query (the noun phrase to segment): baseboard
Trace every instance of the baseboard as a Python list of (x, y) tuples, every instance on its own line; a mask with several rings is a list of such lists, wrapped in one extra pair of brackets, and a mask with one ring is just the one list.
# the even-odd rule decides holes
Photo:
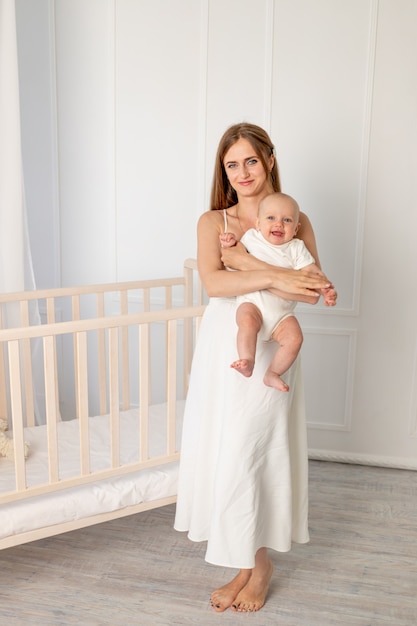
[(417, 471), (417, 458), (408, 457), (390, 457), (375, 455), (368, 455), (364, 454), (322, 450), (314, 449), (309, 449), (309, 459), (351, 464), (365, 465)]

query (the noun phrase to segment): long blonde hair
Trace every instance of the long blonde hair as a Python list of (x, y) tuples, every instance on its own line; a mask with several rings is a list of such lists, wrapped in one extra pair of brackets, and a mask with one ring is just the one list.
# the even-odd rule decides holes
[(228, 208), (238, 202), (237, 194), (230, 184), (227, 177), (223, 162), (227, 152), (239, 139), (244, 138), (250, 143), (261, 162), (275, 192), (281, 191), (281, 189), (278, 166), (275, 158), (272, 170), (269, 169), (270, 158), (274, 151), (274, 146), (268, 134), (260, 127), (256, 125), (247, 123), (239, 123), (229, 127), (225, 132), (220, 140), (216, 156), (213, 180), (212, 185), (210, 205), (210, 210), (219, 210)]

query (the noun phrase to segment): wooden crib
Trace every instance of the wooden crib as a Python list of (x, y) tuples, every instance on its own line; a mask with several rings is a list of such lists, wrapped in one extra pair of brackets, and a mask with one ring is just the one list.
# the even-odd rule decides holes
[(182, 414), (196, 333), (204, 309), (201, 285), (198, 280), (195, 260), (186, 260), (182, 277), (7, 294), (0, 294), (0, 418), (10, 431), (0, 433), (15, 458), (0, 457), (0, 547), (5, 548), (175, 502)]

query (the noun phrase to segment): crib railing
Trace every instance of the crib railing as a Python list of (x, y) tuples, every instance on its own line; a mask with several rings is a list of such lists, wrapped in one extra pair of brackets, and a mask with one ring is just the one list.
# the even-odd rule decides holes
[[(184, 264), (184, 274), (180, 277), (144, 280), (39, 290), (0, 294), (0, 328), (24, 328), (44, 322), (48, 324), (117, 315), (124, 315), (135, 312), (149, 312), (153, 310), (167, 310), (178, 306), (186, 307), (203, 305), (203, 288), (197, 272), (197, 265), (195, 259), (187, 259)], [(25, 426), (35, 426), (35, 413), (33, 371), (32, 366), (33, 337), (28, 337), (20, 341), (21, 365), (25, 394)], [(105, 383), (105, 366), (106, 362), (104, 329), (98, 329), (97, 345), (100, 388), (99, 392), (100, 414), (107, 413), (107, 397)], [(2, 341), (0, 344), (0, 418), (8, 420), (10, 410), (7, 391), (6, 357)], [(184, 387), (188, 388), (188, 377), (191, 365), (193, 347), (192, 330), (193, 318), (185, 318), (184, 323)], [(128, 372), (128, 327), (122, 327), (121, 350), (124, 371)], [(122, 396), (124, 409), (130, 396), (129, 379), (126, 375), (122, 381)], [(74, 344), (74, 365), (77, 361), (78, 346)], [(58, 357), (56, 351), (54, 368), (58, 368)]]
[[(105, 296), (110, 294), (113, 310), (119, 302), (118, 311), (112, 310), (113, 314), (125, 314), (130, 312), (129, 302), (142, 301), (142, 311), (147, 312), (151, 310), (152, 299), (161, 308), (167, 309), (173, 307), (173, 292), (176, 287), (183, 287), (183, 294), (180, 298), (182, 306), (203, 305), (203, 288), (197, 273), (197, 264), (195, 259), (187, 259), (184, 263), (184, 276), (134, 281), (109, 283), (71, 287), (43, 289), (29, 291), (6, 293), (0, 293), (0, 329), (7, 325), (2, 321), (7, 307), (10, 311), (7, 327), (17, 327), (28, 326), (38, 322), (36, 318), (30, 310), (30, 303), (37, 302), (37, 308), (44, 311), (47, 323), (82, 319), (84, 317), (99, 317), (107, 315)], [(83, 317), (81, 304), (83, 299), (93, 298), (95, 302), (95, 309), (88, 308), (86, 313)], [(70, 310), (70, 315), (65, 319), (61, 318), (63, 312)], [(158, 290), (165, 295), (156, 299), (154, 295)]]
[[(10, 502), (33, 495), (38, 495), (118, 475), (178, 460), (175, 437), (177, 391), (176, 376), (178, 360), (178, 324), (183, 321), (202, 317), (204, 305), (189, 307), (72, 321), (35, 326), (0, 330), (0, 343), (6, 347), (9, 367), (8, 371), (15, 457), (16, 490), (0, 496), (0, 503)], [(46, 413), (46, 423), (48, 445), (49, 479), (45, 484), (28, 487), (26, 480), (24, 445), (24, 413), (21, 346), (24, 342), (38, 337), (42, 342), (43, 366), (45, 381)], [(80, 439), (80, 470), (78, 476), (60, 480), (57, 429), (57, 412), (59, 404), (59, 384), (56, 363), (56, 339), (64, 334), (72, 336), (76, 347), (75, 380)], [(103, 331), (107, 340), (107, 360), (106, 385), (108, 392), (110, 412), (111, 452), (110, 466), (103, 470), (91, 472), (89, 457), (89, 375), (87, 337), (89, 331)], [(150, 343), (149, 339), (150, 325), (161, 322), (167, 323), (166, 385), (167, 423), (166, 454), (156, 457), (149, 457), (148, 440), (149, 378)], [(123, 378), (129, 375), (121, 361), (121, 346), (124, 329), (138, 327), (140, 341), (133, 349), (137, 350), (139, 363), (141, 363), (139, 380), (140, 448), (138, 461), (121, 467), (119, 458), (120, 410), (130, 406), (129, 399), (123, 397)]]
[[(183, 277), (44, 290), (0, 295), (0, 355), (0, 418), (8, 421), (14, 444), (15, 490), (0, 494), (0, 503), (9, 502), (98, 480), (178, 460), (175, 439), (177, 400), (185, 397), (196, 334), (204, 310), (203, 290), (196, 271), (196, 261), (190, 259), (185, 262)], [(42, 484), (28, 485), (25, 452), (25, 427), (35, 427), (36, 393), (33, 374), (41, 372), (41, 387), (44, 412), (42, 426), (47, 431), (48, 451), (48, 480)], [(80, 472), (70, 478), (61, 478), (59, 470), (58, 428), (61, 418), (78, 417), (80, 451)], [(111, 439), (110, 461), (108, 467), (99, 471), (91, 470), (89, 454), (90, 447), (89, 418), (95, 415), (109, 415)], [(152, 398), (153, 377), (166, 403), (166, 453), (159, 457), (151, 457), (149, 452), (148, 416)], [(121, 466), (119, 453), (120, 433), (120, 413), (132, 407), (139, 409), (140, 423), (138, 461)], [(68, 387), (72, 396), (70, 417), (62, 414)], [(43, 317), (40, 321), (32, 309), (34, 304)], [(155, 364), (155, 352), (164, 354)]]
[[(175, 439), (176, 409), (177, 398), (176, 381), (178, 344), (177, 339), (178, 322), (200, 318), (204, 310), (204, 306), (191, 307), (66, 322), (21, 328), (0, 330), (0, 342), (7, 347), (9, 366), (9, 378), (15, 459), (16, 488), (14, 492), (0, 495), (0, 503), (7, 502), (62, 489), (174, 461), (178, 458)], [(21, 400), (25, 393), (21, 375), (22, 369), (21, 346), (23, 341), (40, 338), (43, 346), (46, 406), (46, 424), (48, 439), (49, 481), (44, 484), (28, 488), (26, 481), (24, 446), (24, 404)], [(60, 480), (59, 467), (56, 411), (59, 403), (56, 361), (56, 338), (63, 334), (72, 334), (77, 348), (75, 385), (78, 399), (80, 442), (80, 471), (78, 476), (68, 479)], [(109, 366), (107, 378), (110, 412), (111, 450), (111, 462), (108, 468), (94, 473), (90, 472), (88, 422), (90, 414), (88, 404), (88, 365), (87, 332), (103, 330), (107, 337)], [(140, 441), (139, 461), (121, 467), (119, 456), (119, 424), (121, 405), (120, 398), (123, 391), (122, 379), (129, 374), (120, 363), (119, 357), (124, 328), (138, 327), (140, 340), (136, 348), (143, 366), (139, 368), (140, 426)], [(168, 344), (166, 361), (168, 373), (166, 382), (167, 428), (166, 455), (150, 458), (148, 448), (148, 437), (149, 383), (150, 371), (148, 365), (150, 358), (149, 328), (152, 323), (167, 323)]]

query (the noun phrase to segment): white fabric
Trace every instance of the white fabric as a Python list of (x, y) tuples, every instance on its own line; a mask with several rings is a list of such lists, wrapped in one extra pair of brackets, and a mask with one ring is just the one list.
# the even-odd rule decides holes
[[(177, 490), (178, 461), (154, 468), (134, 472), (41, 496), (32, 497), (13, 503), (0, 505), (0, 538), (49, 526), (121, 509), (133, 505), (175, 495)], [(25, 439), (31, 446), (26, 465), (28, 487), (48, 482), (47, 434), (45, 425), (25, 429)], [(69, 478), (79, 474), (79, 421), (72, 420), (58, 423), (60, 479)], [(108, 416), (97, 416), (89, 419), (91, 471), (107, 468), (110, 463), (110, 436)], [(120, 454), (121, 464), (125, 465), (138, 460), (139, 424), (138, 409), (121, 413)], [(166, 454), (166, 404), (150, 407), (149, 424), (149, 453), (151, 457)], [(0, 494), (15, 489), (14, 462), (0, 458)], [(177, 408), (177, 441), (180, 441), (182, 420), (183, 402), (179, 402)]]
[(249, 229), (243, 236), (241, 241), (245, 246), (247, 250), (257, 258), (277, 266), (295, 269), (301, 269), (306, 266), (315, 262), (314, 258), (310, 253), (302, 240), (295, 238), (286, 243), (279, 245), (275, 245), (266, 240), (260, 231), (253, 229)]
[[(15, 0), (0, 0), (0, 292), (11, 292), (35, 289), (35, 283), (29, 239), (24, 188), (21, 139), (18, 66)], [(20, 320), (18, 304), (7, 304), (2, 307), (2, 324), (6, 327), (20, 326)], [(38, 302), (30, 303), (29, 312), (31, 324), (38, 324), (40, 320)], [(41, 340), (32, 340), (32, 356), (35, 364)], [(35, 398), (35, 415), (36, 423), (41, 422), (43, 418), (40, 414)], [(39, 367), (34, 366), (35, 377), (34, 383), (36, 389), (40, 383), (37, 374)]]
[(203, 318), (193, 361), (189, 391), (185, 408), (175, 529), (187, 532), (192, 541), (208, 540), (206, 560), (217, 565), (238, 568), (253, 568), (256, 549), (266, 547), (279, 551), (290, 551), (292, 541), (308, 542), (308, 471), (303, 389), (298, 360), (284, 378), (291, 388), (289, 393), (282, 393), (263, 384), (263, 376), (276, 348), (275, 343), (258, 341), (256, 366), (251, 378), (246, 378), (229, 367), (236, 357), (236, 298), (211, 298)]
[(21, 290), (33, 288), (33, 277), (30, 251), (28, 242), (25, 209), (21, 141), (16, 27), (15, 6), (14, 0), (0, 0), (0, 165), (0, 291), (4, 292)]
[[(282, 245), (275, 245), (267, 241), (263, 236), (261, 232), (255, 229), (249, 229), (243, 236), (241, 241), (250, 254), (259, 259), (275, 266), (297, 270), (314, 263), (314, 259), (306, 247), (303, 241), (299, 239), (294, 239)], [(286, 300), (266, 290), (248, 293), (237, 297), (237, 305), (247, 302), (254, 304), (262, 313), (263, 323), (259, 335), (260, 339), (268, 341), (271, 337), (279, 322), (293, 313), (297, 303), (293, 301)]]

